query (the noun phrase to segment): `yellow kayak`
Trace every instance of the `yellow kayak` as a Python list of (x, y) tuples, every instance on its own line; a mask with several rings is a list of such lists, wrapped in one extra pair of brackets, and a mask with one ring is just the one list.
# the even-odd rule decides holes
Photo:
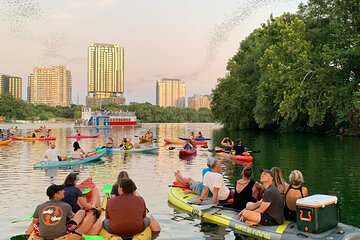
[[(147, 227), (144, 231), (136, 235), (134, 235), (132, 239), (135, 240), (151, 240), (152, 236), (152, 231), (150, 227)], [(112, 234), (108, 232), (104, 229), (101, 229), (99, 236), (103, 237), (106, 240), (121, 240), (123, 239), (119, 236)], [(105, 209), (106, 208), (107, 200), (108, 200), (106, 195), (105, 197), (104, 195), (102, 203), (102, 207)], [(104, 216), (105, 216), (105, 211), (102, 211), (101, 215)]]

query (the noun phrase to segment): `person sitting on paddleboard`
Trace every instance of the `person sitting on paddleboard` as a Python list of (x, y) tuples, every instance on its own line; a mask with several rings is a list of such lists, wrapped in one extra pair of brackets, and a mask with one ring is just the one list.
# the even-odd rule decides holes
[(265, 189), (263, 197), (261, 200), (254, 203), (249, 202), (243, 210), (238, 214), (238, 220), (243, 221), (248, 225), (254, 225), (259, 224), (265, 226), (281, 225), (284, 221), (284, 216), (283, 212), (284, 202), (281, 196), (279, 190), (274, 186), (273, 181), (274, 177), (272, 171), (265, 169), (261, 169), (261, 174), (260, 179)]
[(60, 156), (58, 150), (56, 148), (55, 141), (51, 141), (49, 147), (50, 148), (45, 151), (45, 158), (49, 160), (50, 161), (62, 161), (63, 158)]
[(151, 230), (155, 232), (160, 232), (160, 226), (156, 220), (147, 212), (145, 202), (143, 198), (134, 194), (137, 188), (134, 182), (128, 178), (125, 179), (121, 179), (118, 189), (120, 195), (114, 198), (109, 199), (107, 203), (106, 210), (106, 218), (103, 222), (102, 225), (104, 229), (113, 234), (119, 235), (123, 238), (131, 238), (132, 236), (142, 232), (150, 225)]
[(199, 131), (197, 136), (195, 137), (198, 138), (203, 138), (201, 131)]
[(302, 173), (298, 170), (294, 170), (290, 173), (289, 177), (290, 183), (285, 193), (285, 198), (284, 215), (286, 220), (288, 220), (296, 222), (296, 203), (297, 199), (303, 198), (308, 196), (308, 190), (307, 188), (302, 186), (303, 181), (304, 181)]
[[(37, 206), (33, 215), (33, 220), (27, 229), (26, 233), (30, 236), (34, 230), (34, 239), (52, 239), (59, 238), (69, 240), (81, 239), (81, 237), (71, 232), (75, 231), (80, 234), (98, 234), (101, 228), (94, 229), (92, 228), (96, 220), (95, 214), (87, 214), (85, 218), (85, 211), (81, 210), (74, 214), (69, 204), (61, 201), (64, 197), (64, 185), (57, 185), (53, 184), (46, 189), (46, 194), (49, 198), (49, 200)], [(70, 220), (66, 221), (68, 217)]]
[(264, 191), (262, 184), (261, 184), (251, 178), (253, 178), (253, 173), (252, 168), (251, 166), (247, 166), (243, 168), (242, 173), (242, 178), (236, 181), (235, 186), (234, 196), (234, 200), (232, 206), (234, 209), (243, 210), (248, 202), (255, 202), (261, 199)]
[(204, 176), (204, 178), (203, 182), (204, 188), (199, 199), (194, 202), (195, 203), (201, 204), (202, 202), (208, 198), (208, 194), (209, 190), (213, 195), (212, 202), (214, 204), (218, 204), (219, 200), (221, 202), (226, 202), (231, 199), (233, 198), (234, 192), (229, 189), (225, 184), (223, 176), (220, 172), (221, 170), (221, 163), (218, 159), (214, 159), (211, 164), (211, 172), (207, 172)]

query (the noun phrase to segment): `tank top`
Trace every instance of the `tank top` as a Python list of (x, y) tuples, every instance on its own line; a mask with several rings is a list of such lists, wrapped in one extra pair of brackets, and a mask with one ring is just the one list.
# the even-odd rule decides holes
[(285, 197), (284, 212), (284, 216), (286, 220), (288, 220), (296, 222), (296, 211), (289, 209), (286, 203), (286, 197), (290, 189), (292, 189), (300, 191), (302, 199), (304, 196), (302, 190), (302, 186), (298, 187), (300, 188), (295, 188), (290, 184), (289, 188), (288, 189), (285, 193)]
[[(258, 201), (252, 196), (252, 189), (255, 183), (255, 181), (253, 180), (251, 180), (244, 189), (240, 192), (237, 191), (235, 187), (234, 196), (233, 207), (234, 209), (243, 210), (248, 202), (254, 202)], [(236, 186), (237, 183), (235, 183), (235, 186)]]

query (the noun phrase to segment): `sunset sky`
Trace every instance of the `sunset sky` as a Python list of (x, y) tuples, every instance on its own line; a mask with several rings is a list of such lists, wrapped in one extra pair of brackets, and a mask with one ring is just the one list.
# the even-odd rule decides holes
[(236, 53), (240, 41), (269, 18), (270, 14), (277, 16), (285, 12), (295, 12), (301, 1), (297, 0), (144, 0), (23, 0), (19, 1), (7, 0), (0, 0), (0, 73), (23, 77), (23, 98), (26, 99), (27, 78), (35, 66), (47, 67), (55, 65), (66, 65), (72, 73), (73, 83), (73, 103), (77, 103), (77, 96), (80, 104), (84, 104), (87, 91), (87, 48), (94, 43), (104, 43), (115, 44), (125, 47), (125, 95), (127, 103), (134, 101), (155, 103), (155, 82), (162, 78), (179, 78), (186, 81), (188, 98), (194, 94), (210, 94), (216, 83), (217, 78), (225, 76), (227, 61)]

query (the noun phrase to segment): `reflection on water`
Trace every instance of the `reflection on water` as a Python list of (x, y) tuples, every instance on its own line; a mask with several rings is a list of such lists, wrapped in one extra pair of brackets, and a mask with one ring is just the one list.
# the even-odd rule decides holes
[[(143, 196), (150, 211), (159, 221), (162, 227), (159, 239), (235, 239), (234, 233), (230, 229), (214, 224), (202, 223), (200, 219), (194, 218), (188, 214), (168, 206), (167, 199), (168, 186), (174, 179), (173, 173), (178, 169), (186, 176), (190, 176), (196, 179), (201, 179), (201, 170), (205, 166), (207, 157), (214, 155), (205, 149), (199, 148), (196, 156), (184, 159), (179, 158), (180, 145), (164, 145), (164, 138), (175, 138), (189, 136), (191, 131), (201, 131), (204, 136), (214, 138), (209, 143), (209, 149), (214, 148), (224, 136), (229, 136), (234, 139), (241, 137), (244, 144), (252, 150), (261, 150), (261, 153), (253, 153), (254, 160), (253, 164), (255, 179), (259, 178), (258, 169), (265, 167), (279, 166), (287, 177), (292, 169), (298, 169), (302, 171), (305, 179), (305, 183), (311, 193), (333, 194), (338, 196), (340, 202), (342, 221), (355, 226), (360, 226), (360, 221), (357, 216), (360, 216), (360, 173), (358, 163), (360, 159), (360, 140), (356, 138), (343, 138), (310, 136), (298, 134), (284, 135), (279, 135), (271, 133), (235, 132), (230, 133), (220, 129), (218, 125), (210, 124), (144, 124), (142, 128), (90, 129), (81, 129), (82, 134), (100, 134), (99, 139), (79, 139), (80, 146), (87, 151), (92, 151), (98, 146), (103, 146), (107, 137), (113, 137), (117, 145), (126, 134), (136, 143), (137, 137), (149, 129), (153, 131), (157, 140), (155, 144), (160, 146), (159, 152), (144, 154), (120, 154), (106, 155), (101, 161), (85, 165), (62, 169), (34, 170), (33, 163), (43, 160), (44, 153), (48, 146), (48, 142), (35, 142), (17, 141), (8, 146), (0, 146), (0, 188), (2, 195), (1, 201), (0, 222), (2, 229), (0, 239), (7, 239), (12, 235), (23, 233), (30, 222), (10, 224), (11, 220), (19, 219), (32, 213), (36, 205), (47, 200), (45, 194), (46, 187), (53, 183), (61, 184), (70, 171), (79, 171), (81, 180), (91, 176), (100, 189), (104, 184), (111, 184), (115, 182), (119, 171), (127, 171), (137, 184), (139, 193)], [(66, 135), (73, 135), (75, 131), (71, 124), (47, 124), (47, 128), (52, 128), (51, 134), (57, 137), (56, 143), (61, 155), (66, 155), (70, 150), (74, 140), (66, 139)], [(242, 168), (246, 163), (222, 160), (225, 178), (229, 185), (233, 185), (240, 176)], [(24, 135), (30, 133), (32, 129), (41, 126), (40, 125), (17, 125)], [(239, 235), (238, 239), (250, 239)], [(0, 125), (0, 128), (5, 128), (9, 125)], [(175, 148), (169, 151), (170, 146)]]

